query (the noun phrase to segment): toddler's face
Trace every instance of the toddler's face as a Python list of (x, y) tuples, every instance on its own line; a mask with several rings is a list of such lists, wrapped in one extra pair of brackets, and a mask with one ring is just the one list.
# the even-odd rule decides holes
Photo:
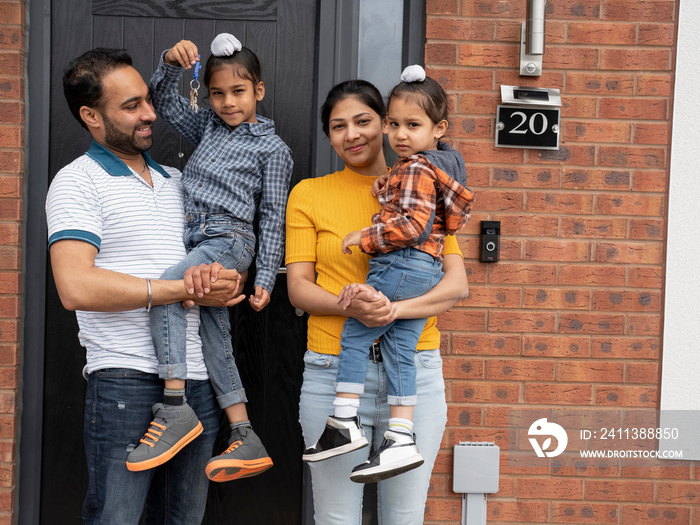
[(434, 124), (423, 108), (417, 104), (400, 97), (395, 97), (390, 101), (386, 118), (384, 122), (384, 133), (388, 135), (389, 141), (392, 148), (400, 157), (410, 156), (422, 151), (435, 149), (438, 140), (445, 132), (440, 124)]
[(231, 127), (235, 128), (243, 122), (255, 123), (257, 102), (262, 100), (265, 92), (263, 81), (254, 86), (252, 80), (240, 77), (234, 68), (225, 66), (219, 68), (212, 73), (209, 83), (209, 97), (211, 105), (218, 116)]

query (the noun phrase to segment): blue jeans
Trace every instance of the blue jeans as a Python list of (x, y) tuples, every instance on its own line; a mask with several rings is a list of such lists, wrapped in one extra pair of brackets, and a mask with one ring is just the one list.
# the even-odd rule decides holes
[[(390, 405), (416, 405), (416, 369), (414, 365), (414, 356), (418, 341), (427, 319), (398, 319), (387, 325), (379, 327), (368, 327), (352, 317), (345, 322), (341, 337), (341, 349), (336, 392), (359, 394), (363, 392), (370, 346), (381, 336), (381, 351), (388, 380), (388, 401)], [(441, 280), (443, 274), (441, 261), (415, 248), (406, 248), (375, 256), (370, 261), (366, 282), (392, 301), (408, 299), (425, 294)]]
[(89, 480), (87, 493), (83, 507), (83, 518), (86, 524), (117, 525), (136, 525), (144, 513), (145, 523), (200, 524), (204, 514), (208, 490), (208, 481), (204, 469), (212, 454), (214, 442), (219, 428), (220, 411), (209, 381), (188, 381), (186, 395), (190, 404), (197, 414), (204, 428), (203, 433), (167, 463), (155, 469), (138, 472), (127, 471), (126, 462), (128, 454), (137, 445), (152, 418), (152, 405), (162, 399), (163, 381), (155, 375), (127, 369), (106, 369), (93, 372), (88, 379), (84, 420), (84, 438)]
[[(186, 270), (192, 266), (217, 262), (227, 269), (246, 270), (254, 258), (255, 236), (250, 225), (240, 222), (232, 222), (228, 216), (211, 214), (188, 214), (185, 241), (188, 254), (181, 262), (165, 271), (160, 279), (171, 280), (182, 279)], [(220, 406), (224, 408), (247, 400), (233, 354), (230, 333), (230, 325), (228, 309), (224, 307), (201, 307), (200, 312), (200, 334), (204, 359)], [(158, 360), (158, 374), (163, 379), (187, 379), (186, 352), (186, 310), (178, 303), (153, 307), (150, 316), (151, 331)]]
[[(432, 469), (439, 450), (447, 419), (447, 409), (442, 371), (442, 360), (439, 350), (414, 351), (414, 360), (417, 372), (418, 399), (414, 413), (414, 426), (417, 436), (417, 444), (425, 461), (422, 467), (378, 483), (378, 516), (380, 525), (417, 525), (423, 523), (424, 510)], [(362, 498), (364, 485), (352, 482), (349, 478), (352, 468), (366, 460), (370, 449), (364, 448), (324, 461), (309, 463), (312, 480), (315, 522), (324, 525), (359, 525), (362, 521)], [(300, 401), (300, 421), (306, 446), (312, 446), (324, 430), (327, 415), (333, 414), (334, 389), (339, 357), (307, 351), (304, 357), (305, 366)], [(383, 364), (370, 362), (363, 393), (360, 397), (359, 415), (367, 438), (375, 447), (379, 446), (388, 427), (389, 411), (385, 370)]]

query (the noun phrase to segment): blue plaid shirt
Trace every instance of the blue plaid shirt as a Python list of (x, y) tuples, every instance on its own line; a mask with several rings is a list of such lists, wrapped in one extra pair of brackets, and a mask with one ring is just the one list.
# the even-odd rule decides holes
[(191, 110), (189, 100), (178, 94), (178, 83), (185, 69), (164, 63), (162, 54), (159, 66), (151, 78), (150, 89), (154, 107), (158, 114), (186, 139), (198, 146), (183, 169), (182, 182), (185, 192), (185, 212), (225, 214), (236, 220), (252, 224), (257, 210), (259, 210), (259, 226), (255, 284), (271, 292), (283, 257), (285, 236), (285, 210), (293, 164), (289, 148), (275, 133), (274, 121), (256, 114), (258, 123), (243, 123), (232, 129), (210, 109)]

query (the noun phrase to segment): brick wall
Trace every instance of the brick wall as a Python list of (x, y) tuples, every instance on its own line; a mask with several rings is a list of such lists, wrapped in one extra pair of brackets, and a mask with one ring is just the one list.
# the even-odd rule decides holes
[(23, 0), (2, 0), (0, 4), (0, 524), (12, 523), (14, 508), (16, 434), (18, 385), (21, 245), (21, 232), (24, 159), (24, 94), (25, 4)]
[[(452, 447), (462, 441), (493, 441), (502, 448), (500, 491), (488, 497), (488, 524), (566, 523), (641, 525), (700, 525), (700, 469), (694, 461), (665, 462), (658, 468), (633, 468), (619, 460), (543, 470), (514, 468), (508, 464), (507, 413), (509, 408), (659, 408), (661, 337), (661, 306), (674, 48), (679, 0), (550, 0), (546, 6), (546, 47), (541, 78), (518, 76), (520, 25), (526, 18), (526, 0), (427, 0), (427, 73), (440, 81), (451, 98), (451, 126), (448, 134), (467, 161), (469, 186), (478, 192), (472, 219), (460, 237), (471, 282), (471, 297), (440, 318), (449, 406), (448, 426), (433, 477), (426, 514), (426, 523), (460, 523), (461, 498), (452, 492)], [(559, 151), (494, 148), (494, 126), (501, 84), (559, 88), (562, 95), (562, 132)], [(494, 265), (478, 262), (480, 220), (501, 220), (502, 260)]]

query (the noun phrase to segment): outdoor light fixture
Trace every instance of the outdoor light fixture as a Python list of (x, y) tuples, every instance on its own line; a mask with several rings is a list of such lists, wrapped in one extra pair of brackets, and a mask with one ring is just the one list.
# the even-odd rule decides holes
[(546, 0), (528, 0), (527, 7), (527, 21), (522, 23), (521, 28), (520, 71), (520, 76), (541, 76), (542, 72), (542, 57), (544, 53), (545, 25), (545, 8)]

